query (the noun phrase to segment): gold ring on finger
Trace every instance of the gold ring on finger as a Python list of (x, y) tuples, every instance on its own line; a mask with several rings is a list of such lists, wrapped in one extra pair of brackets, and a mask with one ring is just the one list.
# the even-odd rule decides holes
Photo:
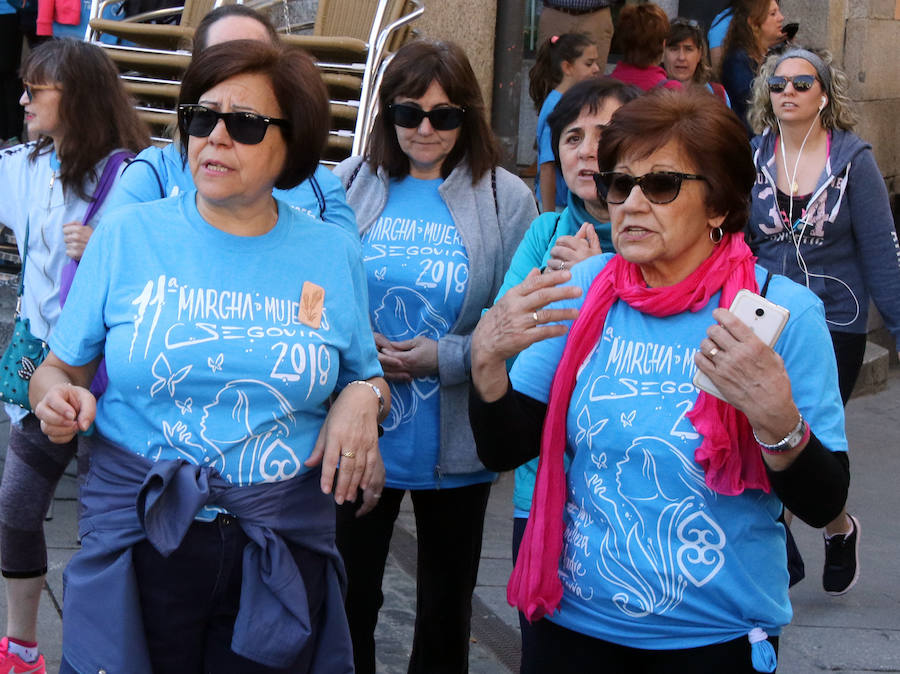
[(346, 449), (341, 452), (341, 455), (345, 458), (351, 459), (355, 458), (355, 452), (352, 450)]
[(712, 359), (719, 353), (719, 349), (715, 346), (713, 346), (709, 353), (709, 358)]
[(539, 323), (539, 317), (537, 311), (534, 311), (532, 315), (535, 325), (536, 328)]

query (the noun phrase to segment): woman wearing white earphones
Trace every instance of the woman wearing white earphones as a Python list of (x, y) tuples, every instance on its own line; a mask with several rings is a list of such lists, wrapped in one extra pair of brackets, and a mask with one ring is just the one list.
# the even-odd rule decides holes
[[(767, 59), (754, 83), (749, 122), (758, 134), (752, 141), (758, 175), (753, 191), (749, 225), (750, 245), (762, 265), (811, 288), (823, 302), (837, 361), (842, 399), (846, 405), (861, 368), (866, 344), (867, 314), (870, 294), (888, 327), (900, 346), (900, 253), (885, 185), (869, 145), (851, 132), (856, 120), (849, 106), (846, 75), (834, 67), (827, 52), (820, 55), (805, 49), (793, 49)], [(828, 594), (842, 595), (854, 585), (859, 575), (858, 554), (859, 522), (844, 511), (825, 528), (826, 558), (822, 584)]]

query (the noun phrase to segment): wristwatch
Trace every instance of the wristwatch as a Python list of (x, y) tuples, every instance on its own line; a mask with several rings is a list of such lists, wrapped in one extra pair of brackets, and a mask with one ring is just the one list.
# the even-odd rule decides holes
[(799, 422), (791, 432), (781, 440), (774, 444), (768, 444), (761, 441), (753, 429), (753, 434), (756, 441), (764, 451), (770, 454), (778, 454), (787, 452), (794, 449), (802, 443), (809, 435), (809, 427), (807, 423), (801, 415)]

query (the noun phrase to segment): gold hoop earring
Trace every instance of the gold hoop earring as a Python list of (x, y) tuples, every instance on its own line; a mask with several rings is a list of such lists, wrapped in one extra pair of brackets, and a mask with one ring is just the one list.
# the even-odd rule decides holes
[(712, 228), (709, 231), (709, 237), (714, 245), (718, 245), (722, 240), (724, 236), (724, 232), (720, 225), (720, 227)]

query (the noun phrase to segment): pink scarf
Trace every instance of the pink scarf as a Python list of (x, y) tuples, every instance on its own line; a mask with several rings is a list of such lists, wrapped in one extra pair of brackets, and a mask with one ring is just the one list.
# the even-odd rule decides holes
[[(563, 588), (557, 573), (562, 550), (566, 479), (564, 464), (567, 413), (578, 370), (600, 338), (609, 309), (619, 298), (635, 309), (659, 317), (702, 310), (713, 295), (721, 289), (720, 306), (728, 307), (739, 290), (743, 288), (758, 292), (755, 270), (755, 259), (740, 234), (728, 234), (705, 261), (686, 278), (675, 286), (647, 288), (638, 266), (616, 255), (594, 279), (576, 321), (571, 328), (564, 351), (553, 380), (542, 436), (541, 451), (531, 512), (516, 564), (508, 585), (507, 597), (510, 604), (518, 607), (531, 622), (555, 611), (562, 597)], [(704, 468), (706, 484), (717, 493), (736, 495), (747, 489), (771, 490), (762, 460), (747, 418), (730, 405), (701, 391), (688, 417), (703, 439), (694, 459)]]

